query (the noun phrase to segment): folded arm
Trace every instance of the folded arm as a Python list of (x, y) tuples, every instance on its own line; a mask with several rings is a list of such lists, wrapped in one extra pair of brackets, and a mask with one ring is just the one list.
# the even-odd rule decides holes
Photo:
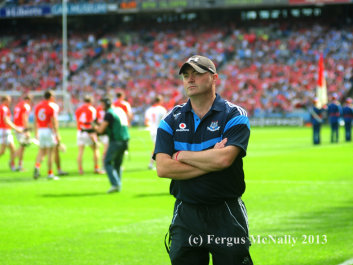
[(216, 144), (214, 148), (202, 151), (181, 151), (173, 155), (173, 158), (177, 158), (177, 160), (181, 162), (200, 169), (209, 172), (222, 170), (231, 166), (234, 161), (241, 151), (240, 147), (234, 146), (225, 146), (227, 139), (225, 138), (220, 142)]
[(20, 133), (24, 132), (23, 131), (22, 129), (17, 126), (6, 116), (4, 118), (5, 123), (17, 132)]
[(166, 178), (178, 180), (184, 180), (194, 178), (205, 174), (209, 172), (208, 171), (180, 162), (174, 159), (169, 155), (164, 153), (158, 153), (156, 156), (156, 163), (157, 175), (162, 178)]

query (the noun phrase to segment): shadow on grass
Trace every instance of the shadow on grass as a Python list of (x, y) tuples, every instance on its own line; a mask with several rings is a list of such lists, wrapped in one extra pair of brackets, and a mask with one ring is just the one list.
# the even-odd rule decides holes
[(50, 198), (59, 198), (76, 197), (85, 197), (96, 196), (107, 195), (107, 193), (105, 192), (89, 192), (85, 193), (71, 193), (53, 194), (44, 194), (40, 195), (41, 197)]
[(134, 197), (139, 198), (154, 197), (169, 196), (173, 196), (171, 195), (167, 192), (163, 192), (165, 193), (144, 193), (135, 195)]
[(123, 172), (137, 172), (148, 171), (152, 171), (147, 168), (126, 168), (128, 169), (123, 169)]
[(27, 182), (34, 181), (32, 177), (8, 177), (4, 178), (0, 178), (0, 183), (10, 183), (23, 182)]

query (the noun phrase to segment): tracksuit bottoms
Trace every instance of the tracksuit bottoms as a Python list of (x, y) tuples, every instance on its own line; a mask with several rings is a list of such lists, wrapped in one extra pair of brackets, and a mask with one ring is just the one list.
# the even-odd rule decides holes
[(253, 265), (249, 251), (250, 243), (248, 231), (248, 225), (246, 209), (242, 200), (239, 198), (234, 200), (224, 201), (216, 205), (197, 205), (183, 202), (177, 199), (175, 203), (173, 218), (169, 230), (169, 239), (167, 232), (166, 239), (166, 247), (169, 254), (172, 265), (208, 265), (211, 253), (214, 265)]

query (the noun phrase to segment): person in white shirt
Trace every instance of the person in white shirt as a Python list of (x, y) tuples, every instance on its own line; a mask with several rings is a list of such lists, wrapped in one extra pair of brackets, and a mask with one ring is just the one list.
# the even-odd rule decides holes
[[(153, 142), (154, 146), (155, 145), (157, 130), (162, 119), (167, 113), (167, 112), (166, 108), (162, 105), (163, 101), (163, 97), (159, 95), (154, 100), (152, 105), (146, 110), (145, 115), (145, 124), (150, 132), (151, 138)], [(153, 170), (154, 166), (154, 161), (151, 156), (148, 168)]]

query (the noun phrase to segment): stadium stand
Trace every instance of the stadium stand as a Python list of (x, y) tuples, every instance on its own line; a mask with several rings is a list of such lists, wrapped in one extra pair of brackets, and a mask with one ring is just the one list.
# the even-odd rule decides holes
[[(70, 30), (68, 55), (70, 73), (68, 90), (72, 95), (74, 105), (88, 92), (98, 97), (107, 93), (113, 93), (117, 89), (125, 90), (127, 98), (138, 113), (143, 111), (157, 94), (163, 94), (170, 107), (185, 100), (177, 71), (179, 63), (192, 54), (206, 54), (216, 62), (220, 75), (219, 93), (228, 99), (246, 108), (251, 115), (257, 116), (291, 112), (299, 106), (305, 106), (314, 96), (317, 79), (317, 64), (320, 51), (325, 55), (326, 80), (329, 94), (335, 92), (342, 98), (348, 95), (352, 89), (352, 77), (353, 53), (351, 49), (353, 40), (352, 26), (344, 23), (336, 26), (329, 22), (305, 20), (294, 23), (288, 21), (254, 22), (244, 25), (231, 20), (218, 22), (201, 20), (177, 21), (172, 23), (142, 22), (129, 25), (108, 23), (102, 27), (100, 23), (90, 25), (89, 30), (77, 27)], [(0, 81), (4, 90), (37, 91), (49, 88), (60, 89), (61, 83), (62, 46), (60, 30), (53, 31), (49, 28), (41, 31), (27, 28), (26, 32), (2, 34), (0, 41)]]

